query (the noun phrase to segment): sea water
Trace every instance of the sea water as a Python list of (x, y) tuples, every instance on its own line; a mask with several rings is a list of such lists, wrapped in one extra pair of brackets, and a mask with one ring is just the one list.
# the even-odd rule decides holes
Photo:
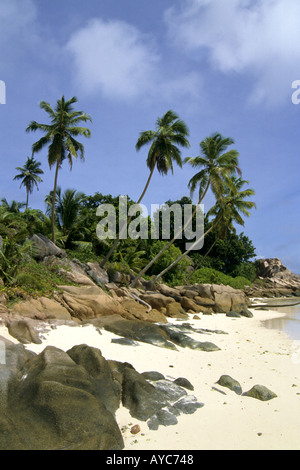
[[(300, 342), (300, 298), (291, 298), (283, 301), (281, 298), (279, 302), (283, 305), (279, 307), (272, 307), (272, 303), (268, 303), (268, 307), (272, 310), (282, 313), (282, 317), (278, 318), (271, 319), (264, 322), (264, 326), (281, 330), (286, 332), (291, 338)], [(291, 306), (284, 306), (284, 304), (293, 303), (297, 301), (299, 299), (299, 304)]]

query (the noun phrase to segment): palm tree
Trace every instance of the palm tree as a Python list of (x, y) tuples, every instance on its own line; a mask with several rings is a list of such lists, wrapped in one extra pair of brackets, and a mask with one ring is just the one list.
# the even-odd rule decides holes
[[(82, 225), (82, 220), (80, 220), (80, 211), (82, 207), (81, 204), (85, 196), (85, 194), (74, 189), (66, 189), (63, 193), (59, 185), (56, 191), (55, 214), (55, 218), (56, 224), (62, 234), (60, 238), (65, 241), (65, 247), (69, 246), (72, 240), (81, 231), (86, 231)], [(45, 197), (45, 201), (47, 206), (46, 213), (50, 213), (52, 210), (52, 205), (53, 195), (51, 190), (50, 194)]]
[(32, 157), (28, 157), (24, 167), (16, 167), (16, 170), (20, 171), (20, 173), (14, 177), (14, 180), (22, 180), (20, 187), (24, 186), (26, 189), (27, 198), (26, 196), (26, 210), (28, 207), (29, 196), (33, 191), (35, 185), (38, 191), (38, 183), (42, 182), (40, 175), (44, 173), (42, 169), (40, 169), (41, 163), (37, 161)]
[(185, 159), (185, 163), (189, 163), (194, 168), (200, 168), (200, 171), (193, 176), (189, 182), (188, 186), (191, 190), (191, 198), (199, 184), (199, 188), (198, 205), (202, 202), (210, 187), (217, 200), (223, 193), (226, 184), (224, 179), (235, 172), (241, 175), (241, 171), (238, 164), (239, 153), (233, 149), (226, 151), (229, 146), (234, 144), (234, 140), (229, 137), (225, 138), (220, 133), (216, 133), (211, 136), (206, 138), (200, 143), (201, 155), (196, 157), (190, 157)]
[(177, 264), (182, 258), (186, 257), (193, 248), (209, 233), (220, 223), (224, 226), (231, 226), (235, 222), (240, 225), (244, 226), (244, 221), (241, 215), (242, 214), (247, 217), (251, 216), (249, 210), (256, 207), (255, 203), (251, 201), (245, 201), (245, 198), (249, 197), (255, 194), (254, 189), (249, 189), (241, 190), (244, 184), (248, 184), (249, 182), (241, 179), (241, 177), (232, 176), (225, 178), (228, 187), (224, 187), (225, 190), (225, 194), (219, 198), (214, 206), (209, 210), (208, 214), (215, 216), (214, 220), (211, 226), (201, 238), (201, 240), (196, 240), (192, 246), (180, 256), (153, 280), (156, 281)]
[(33, 154), (38, 152), (48, 145), (48, 161), (50, 169), (55, 165), (55, 173), (53, 194), (51, 220), (52, 232), (52, 241), (55, 242), (55, 208), (56, 192), (58, 176), (58, 172), (61, 167), (63, 161), (67, 158), (72, 170), (73, 158), (77, 159), (78, 155), (84, 161), (84, 146), (73, 137), (79, 136), (90, 137), (91, 133), (89, 129), (85, 127), (79, 127), (77, 123), (91, 121), (91, 117), (81, 111), (74, 111), (73, 104), (79, 101), (74, 97), (66, 101), (63, 95), (57, 102), (54, 111), (48, 102), (42, 101), (39, 106), (47, 113), (51, 120), (51, 124), (42, 124), (32, 121), (25, 130), (27, 132), (40, 130), (46, 134), (33, 144), (32, 149)]
[(1, 201), (1, 206), (6, 213), (8, 213), (19, 214), (21, 209), (27, 204), (13, 200), (9, 203), (6, 199), (7, 198), (2, 198)]
[[(148, 188), (155, 169), (156, 167), (160, 174), (165, 175), (171, 170), (173, 174), (173, 162), (182, 167), (181, 153), (178, 147), (188, 148), (190, 145), (188, 139), (189, 131), (184, 121), (180, 120), (176, 113), (170, 110), (161, 118), (158, 118), (156, 122), (156, 129), (141, 132), (136, 145), (137, 152), (145, 145), (151, 144), (148, 154), (147, 161), (147, 166), (150, 172), (147, 182), (137, 204), (141, 202)], [(121, 235), (129, 225), (131, 218), (130, 217), (118, 236), (109, 252), (101, 263), (101, 268), (105, 265), (117, 245)]]
[(66, 189), (62, 195), (59, 187), (57, 191), (56, 214), (58, 219), (64, 235), (69, 234), (75, 226), (78, 221), (78, 217), (81, 206), (81, 203), (85, 195), (81, 192), (79, 192), (73, 189)]
[(235, 150), (226, 151), (229, 146), (234, 144), (234, 140), (230, 138), (224, 138), (220, 133), (216, 133), (211, 136), (203, 140), (200, 144), (202, 155), (194, 158), (190, 157), (183, 160), (193, 166), (191, 167), (199, 167), (202, 169), (193, 176), (188, 185), (191, 191), (191, 198), (197, 186), (199, 185), (199, 191), (198, 202), (191, 216), (179, 232), (175, 234), (173, 239), (163, 247), (161, 251), (148, 263), (132, 282), (133, 287), (136, 283), (157, 260), (178, 238), (184, 230), (188, 227), (199, 208), (210, 187), (217, 199), (221, 195), (224, 190), (224, 178), (236, 171), (240, 174), (240, 170), (238, 166), (238, 161), (239, 153)]

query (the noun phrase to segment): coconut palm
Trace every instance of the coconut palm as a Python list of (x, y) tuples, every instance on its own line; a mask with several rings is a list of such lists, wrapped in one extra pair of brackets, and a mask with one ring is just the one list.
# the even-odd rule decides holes
[(254, 202), (246, 200), (245, 199), (255, 194), (254, 189), (248, 189), (242, 190), (242, 187), (250, 182), (241, 179), (241, 177), (232, 176), (224, 178), (228, 186), (224, 188), (225, 192), (223, 196), (219, 197), (215, 205), (209, 210), (208, 215), (215, 217), (210, 227), (201, 238), (200, 240), (196, 240), (189, 249), (188, 249), (154, 279), (156, 281), (177, 264), (180, 260), (188, 255), (190, 251), (194, 249), (218, 224), (222, 224), (224, 226), (231, 226), (234, 222), (240, 225), (244, 226), (244, 222), (242, 215), (247, 217), (251, 216), (249, 210), (256, 207)]
[(9, 203), (6, 199), (7, 198), (2, 198), (1, 201), (1, 208), (2, 208), (4, 212), (18, 214), (20, 213), (21, 209), (25, 207), (26, 205), (25, 203), (16, 201), (17, 200), (13, 200)]
[(216, 133), (211, 136), (206, 138), (200, 143), (201, 155), (196, 157), (190, 157), (185, 159), (185, 163), (189, 164), (194, 168), (199, 168), (200, 170), (190, 179), (188, 186), (190, 189), (192, 197), (198, 185), (199, 188), (198, 204), (201, 203), (210, 187), (217, 200), (223, 193), (226, 185), (225, 178), (235, 172), (241, 175), (241, 171), (238, 165), (239, 152), (233, 149), (227, 150), (229, 146), (234, 144), (234, 140), (229, 137), (223, 137), (220, 133)]
[(42, 101), (40, 106), (48, 115), (51, 120), (51, 124), (42, 124), (32, 121), (26, 129), (27, 132), (40, 130), (46, 134), (33, 144), (32, 149), (33, 154), (38, 152), (48, 145), (48, 161), (50, 169), (55, 165), (55, 173), (53, 194), (51, 220), (52, 230), (52, 241), (55, 242), (55, 208), (56, 192), (58, 176), (58, 172), (64, 160), (67, 158), (72, 170), (73, 158), (77, 160), (78, 154), (83, 161), (84, 159), (84, 145), (74, 138), (78, 136), (90, 137), (91, 133), (89, 129), (85, 127), (79, 127), (78, 123), (91, 121), (91, 117), (81, 111), (75, 111), (72, 105), (78, 101), (76, 97), (66, 100), (63, 95), (57, 102), (54, 110), (49, 103)]
[(238, 161), (239, 153), (232, 149), (227, 152), (227, 148), (235, 142), (232, 138), (225, 138), (220, 133), (216, 133), (211, 136), (203, 140), (200, 144), (202, 155), (195, 157), (186, 158), (184, 161), (192, 165), (192, 167), (201, 168), (191, 179), (188, 185), (190, 189), (192, 198), (198, 184), (199, 190), (198, 202), (191, 216), (180, 230), (175, 234), (173, 239), (163, 247), (161, 251), (148, 263), (132, 282), (133, 287), (142, 276), (157, 260), (178, 238), (187, 227), (189, 227), (201, 204), (210, 187), (217, 199), (224, 192), (224, 177), (233, 174), (236, 170), (240, 175), (240, 170), (238, 166)]
[[(75, 238), (80, 237), (77, 241), (81, 240), (80, 232), (87, 232), (87, 228), (83, 226), (83, 221), (80, 216), (80, 212), (82, 208), (82, 202), (85, 196), (85, 194), (74, 189), (66, 189), (63, 193), (59, 185), (56, 191), (55, 214), (55, 221), (59, 231), (60, 242), (64, 242), (65, 247), (67, 248)], [(53, 196), (51, 190), (50, 194), (45, 197), (46, 207), (47, 205), (46, 212), (47, 214), (51, 213)]]
[(28, 207), (29, 196), (33, 191), (35, 185), (38, 191), (38, 183), (42, 182), (40, 175), (44, 173), (40, 167), (41, 163), (37, 161), (32, 157), (28, 157), (24, 167), (15, 167), (20, 173), (15, 176), (13, 180), (22, 180), (20, 186), (20, 187), (24, 186), (26, 189), (26, 210)]
[(64, 235), (66, 235), (72, 231), (78, 221), (79, 212), (81, 207), (81, 203), (85, 195), (84, 194), (73, 189), (67, 189), (62, 193), (60, 188), (57, 189), (56, 214), (61, 228)]
[[(160, 174), (165, 175), (171, 170), (173, 174), (173, 162), (182, 167), (181, 151), (178, 147), (188, 148), (190, 145), (188, 139), (189, 131), (184, 121), (180, 120), (176, 113), (170, 110), (161, 118), (158, 118), (156, 122), (156, 129), (141, 132), (136, 145), (137, 152), (145, 145), (151, 144), (146, 162), (150, 172), (148, 179), (137, 204), (141, 202), (148, 188), (155, 169), (156, 167)], [(130, 223), (131, 217), (130, 217), (118, 236), (109, 252), (101, 263), (101, 268), (105, 265), (116, 247), (122, 234)]]

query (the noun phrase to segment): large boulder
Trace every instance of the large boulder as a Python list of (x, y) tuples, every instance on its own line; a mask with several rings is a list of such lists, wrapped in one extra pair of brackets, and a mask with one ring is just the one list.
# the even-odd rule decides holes
[(61, 257), (63, 258), (67, 256), (65, 251), (56, 246), (53, 242), (43, 235), (41, 234), (34, 234), (30, 239), (30, 240), (35, 248), (33, 255), (36, 259), (41, 260), (48, 256), (52, 256)]
[(92, 278), (95, 283), (101, 286), (106, 284), (109, 283), (109, 277), (107, 273), (104, 269), (100, 267), (99, 263), (88, 262), (87, 265), (87, 274)]
[(94, 318), (99, 316), (116, 315), (114, 314), (127, 316), (128, 312), (123, 308), (120, 302), (113, 298), (98, 286), (94, 285), (95, 286), (84, 286), (80, 287), (74, 286), (62, 286), (63, 292), (61, 296), (61, 301), (66, 307), (72, 316), (80, 320), (84, 320)]
[(60, 259), (54, 256), (48, 256), (44, 258), (43, 263), (48, 266), (58, 268), (59, 274), (64, 277), (65, 281), (72, 283), (85, 286), (94, 286), (95, 284), (91, 277), (87, 274), (88, 268), (82, 263), (75, 259), (71, 260), (67, 258)]
[(13, 305), (9, 310), (10, 316), (16, 316), (26, 317), (39, 320), (55, 319), (62, 320), (70, 320), (71, 316), (67, 308), (66, 308), (57, 300), (45, 297), (42, 296), (36, 299), (32, 298), (26, 301), (22, 301)]
[(121, 403), (127, 407), (132, 417), (148, 422), (149, 429), (156, 429), (160, 425), (166, 426), (176, 424), (178, 416), (182, 413), (193, 413), (204, 405), (194, 397), (188, 395), (186, 390), (193, 388), (189, 382), (182, 377), (174, 381), (165, 379), (163, 375), (154, 371), (144, 374), (138, 373), (131, 364), (114, 361), (107, 361), (102, 355), (100, 350), (84, 345), (78, 345), (66, 352), (49, 345), (38, 355), (26, 350), (23, 345), (12, 343), (4, 338), (0, 338), (5, 348), (5, 364), (0, 365), (0, 450), (121, 450), (125, 446), (115, 418), (115, 413)]
[[(106, 406), (116, 409), (111, 399), (107, 400), (107, 393), (116, 393), (115, 399), (119, 400), (120, 392), (118, 386), (114, 389), (110, 386), (113, 381), (111, 374), (111, 383), (107, 382), (107, 390), (103, 391), (104, 381), (109, 379), (108, 370), (109, 366), (101, 356), (101, 352), (95, 353), (75, 349), (69, 354), (53, 347), (48, 347), (38, 355), (29, 354), (26, 350), (19, 351), (19, 345), (13, 345), (12, 363), (5, 366), (10, 370), (8, 399), (2, 410), (0, 421), (0, 449), (5, 450), (118, 450), (124, 447), (123, 440), (113, 414)], [(91, 364), (86, 364), (87, 354)], [(0, 375), (0, 391), (3, 382)], [(72, 360), (71, 355), (79, 362)], [(101, 380), (101, 371), (104, 375)]]
[(139, 297), (153, 308), (160, 310), (167, 307), (167, 305), (175, 301), (172, 297), (166, 296), (160, 293), (151, 293), (141, 294)]
[[(124, 406), (128, 408), (132, 417), (147, 422), (149, 429), (156, 430), (160, 425), (167, 426), (177, 424), (177, 417), (182, 413), (193, 413), (205, 405), (198, 401), (195, 397), (187, 395), (186, 389), (173, 381), (165, 379), (161, 374), (158, 375), (153, 372), (145, 374), (139, 374), (132, 366), (124, 364), (119, 365), (115, 361), (113, 369), (118, 370), (119, 378), (122, 382), (122, 402)], [(190, 407), (193, 403), (193, 408)]]
[(245, 294), (242, 290), (238, 290), (233, 288), (229, 286), (217, 285), (211, 285), (211, 289), (215, 303), (214, 310), (217, 313), (228, 313), (231, 311), (235, 311), (240, 314), (244, 309), (245, 310), (248, 304), (248, 300)]

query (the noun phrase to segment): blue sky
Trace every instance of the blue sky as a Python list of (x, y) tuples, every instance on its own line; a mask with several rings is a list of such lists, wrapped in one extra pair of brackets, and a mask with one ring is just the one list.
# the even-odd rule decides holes
[[(141, 131), (154, 128), (157, 117), (172, 109), (188, 124), (191, 148), (182, 152), (182, 157), (198, 155), (200, 141), (215, 132), (232, 137), (240, 154), (240, 164), (244, 177), (256, 192), (255, 200), (257, 207), (242, 229), (253, 242), (259, 257), (279, 257), (290, 270), (300, 273), (299, 162), (300, 106), (292, 103), (292, 83), (300, 78), (300, 0), (121, 0), (54, 0), (47, 2), (40, 0), (0, 0), (0, 79), (6, 84), (6, 104), (0, 104), (1, 141), (0, 146), (1, 169), (0, 196), (10, 200), (25, 200), (25, 192), (13, 178), (16, 173), (15, 167), (22, 166), (31, 154), (31, 145), (41, 134), (26, 134), (25, 129), (31, 120), (47, 123), (47, 116), (38, 106), (43, 99), (54, 106), (60, 96), (79, 98), (77, 108), (91, 114), (93, 121), (91, 125), (92, 137), (85, 140), (86, 162), (75, 161), (71, 173), (66, 162), (58, 177), (61, 189), (74, 188), (91, 195), (97, 192), (114, 195), (127, 194), (134, 200), (138, 199), (148, 176), (146, 161), (147, 148), (135, 152), (135, 143)], [(150, 209), (151, 204), (163, 204), (167, 199), (175, 200), (190, 194), (187, 185), (194, 171), (186, 165), (163, 177), (155, 173), (143, 202)], [(44, 197), (53, 187), (54, 170), (49, 171), (46, 150), (37, 156), (45, 173), (39, 190), (31, 195), (30, 206), (44, 210)], [(209, 194), (204, 205), (209, 208), (214, 199)]]

